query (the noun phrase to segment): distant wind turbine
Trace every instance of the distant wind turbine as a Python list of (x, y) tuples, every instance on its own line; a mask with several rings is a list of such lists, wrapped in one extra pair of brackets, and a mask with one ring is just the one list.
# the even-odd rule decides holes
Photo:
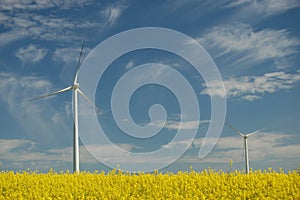
[(245, 155), (245, 161), (246, 173), (249, 174), (249, 162), (248, 151), (248, 147), (247, 138), (250, 136), (262, 131), (264, 129), (259, 130), (246, 134), (241, 133), (241, 132), (232, 126), (228, 123), (226, 123), (229, 127), (237, 133), (244, 138), (244, 145), (245, 153), (244, 151)]
[(83, 42), (78, 60), (77, 64), (74, 78), (73, 85), (55, 92), (45, 95), (35, 98), (28, 100), (29, 101), (33, 101), (44, 98), (54, 95), (66, 92), (72, 90), (73, 90), (73, 141), (73, 168), (74, 172), (78, 173), (79, 171), (79, 146), (78, 125), (78, 93), (84, 97), (95, 109), (99, 111), (99, 110), (94, 104), (79, 88), (79, 83), (77, 82), (78, 72), (81, 62), (82, 53), (84, 48), (85, 43)]

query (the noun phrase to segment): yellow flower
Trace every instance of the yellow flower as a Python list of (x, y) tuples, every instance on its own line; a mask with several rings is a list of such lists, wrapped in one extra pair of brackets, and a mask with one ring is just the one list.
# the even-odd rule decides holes
[(297, 171), (285, 173), (280, 168), (279, 173), (272, 169), (263, 171), (254, 171), (248, 175), (238, 171), (227, 173), (210, 169), (205, 170), (201, 172), (197, 172), (190, 168), (190, 171), (184, 172), (162, 174), (157, 171), (153, 173), (136, 173), (132, 174), (123, 172), (119, 170), (113, 170), (108, 173), (100, 172), (82, 172), (79, 174), (72, 174), (68, 171), (58, 173), (51, 169), (47, 174), (40, 174), (35, 171), (26, 170), (25, 172), (0, 172), (0, 200), (5, 199), (110, 199), (300, 199), (300, 177)]

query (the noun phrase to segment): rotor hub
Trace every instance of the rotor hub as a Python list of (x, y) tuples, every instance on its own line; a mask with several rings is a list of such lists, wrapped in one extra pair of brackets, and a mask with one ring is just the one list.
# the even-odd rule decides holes
[(73, 88), (74, 89), (80, 88), (79, 87), (79, 83), (74, 83)]

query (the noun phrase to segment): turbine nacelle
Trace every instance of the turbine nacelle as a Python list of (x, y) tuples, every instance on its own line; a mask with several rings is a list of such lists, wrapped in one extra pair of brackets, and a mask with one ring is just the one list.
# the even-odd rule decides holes
[(79, 83), (74, 83), (74, 86), (73, 84), (72, 89), (74, 89), (74, 90), (79, 88)]

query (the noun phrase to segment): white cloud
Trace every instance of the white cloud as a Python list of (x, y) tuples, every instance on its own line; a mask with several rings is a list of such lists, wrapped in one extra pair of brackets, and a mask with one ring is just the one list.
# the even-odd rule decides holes
[(1, 8), (1, 10), (9, 11), (16, 10), (40, 10), (52, 8), (67, 9), (68, 9), (76, 7), (83, 7), (83, 6), (91, 4), (93, 2), (90, 0), (24, 0), (20, 1), (16, 0), (1, 0), (0, 4)]
[[(39, 150), (37, 148), (38, 143), (31, 140), (15, 139), (0, 139), (0, 145), (1, 143), (0, 152), (0, 160), (2, 160), (5, 164), (6, 168), (13, 169), (11, 168), (26, 169), (28, 168), (33, 169), (46, 170), (55, 166), (57, 162), (61, 161), (66, 162), (72, 162), (72, 147), (69, 147), (61, 149)], [(47, 163), (47, 165), (43, 165), (43, 163)]]
[[(10, 162), (11, 165), (19, 163), (25, 163), (25, 161), (30, 161), (36, 163), (49, 163), (43, 169), (49, 168), (53, 166), (58, 162), (72, 162), (72, 146), (61, 148), (55, 148), (44, 150), (37, 149), (38, 144), (35, 142), (30, 140), (0, 139), (0, 160), (4, 162)], [(267, 160), (270, 162), (283, 160), (291, 158), (294, 159), (300, 159), (300, 146), (297, 144), (289, 144), (289, 141), (295, 140), (295, 135), (273, 132), (263, 132), (250, 136), (248, 139), (250, 161), (258, 161)], [(184, 156), (177, 161), (191, 164), (200, 162), (205, 163), (228, 163), (231, 159), (235, 163), (243, 161), (243, 138), (238, 135), (221, 137), (214, 149), (208, 156), (203, 159), (199, 160), (196, 154)], [(96, 152), (101, 152), (102, 161), (112, 162), (116, 162), (120, 164), (149, 164), (149, 158), (146, 157), (133, 160), (117, 154), (113, 145), (104, 144), (102, 145), (80, 146), (80, 153), (81, 163), (88, 164), (96, 164), (99, 162), (85, 149), (91, 149)], [(169, 145), (170, 148), (175, 148), (183, 145), (185, 146), (191, 143), (191, 140), (183, 140)], [(165, 154), (153, 159), (151, 163), (164, 163), (169, 155)], [(200, 149), (204, 138), (198, 138), (193, 141), (192, 148)], [(135, 146), (131, 144), (116, 144), (127, 151), (132, 151)], [(207, 142), (213, 142), (208, 139)], [(35, 169), (37, 166), (32, 165)]]
[(160, 64), (161, 64), (173, 67), (174, 68), (183, 67), (184, 65), (178, 62), (175, 62), (171, 60), (163, 60), (158, 62)]
[(2, 13), (0, 11), (0, 23), (2, 23), (4, 21), (8, 20), (8, 17)]
[(111, 6), (107, 7), (101, 12), (102, 14), (106, 19), (106, 20), (105, 24), (110, 25), (110, 26), (114, 24), (119, 17), (120, 17), (122, 13), (127, 7), (128, 6), (122, 5), (121, 4), (119, 5)]
[(76, 7), (79, 8), (77, 7), (81, 7), (93, 4), (95, 2), (92, 0), (57, 0), (55, 1), (59, 2), (63, 4), (62, 7), (61, 5), (62, 9), (68, 9)]
[(213, 28), (206, 34), (202, 37), (197, 39), (200, 43), (212, 50), (219, 57), (224, 56), (224, 58), (232, 60), (231, 65), (236, 64), (247, 65), (263, 61), (267, 59), (273, 59), (271, 60), (281, 59), (295, 54), (300, 43), (299, 39), (292, 36), (290, 34), (287, 30), (279, 30), (265, 29), (258, 31), (253, 30), (248, 24), (236, 23), (235, 24), (219, 26)]
[[(293, 158), (295, 159), (300, 158), (299, 151), (300, 153), (300, 148), (299, 144), (289, 144), (285, 141), (291, 141), (295, 139), (295, 135), (286, 134), (282, 133), (270, 132), (263, 132), (250, 136), (248, 139), (249, 156), (251, 161), (257, 161), (266, 160), (270, 161), (275, 160), (283, 160), (287, 158)], [(237, 135), (233, 136), (223, 137), (219, 138), (218, 142), (213, 151), (208, 156), (201, 160), (201, 162), (210, 163), (228, 163), (231, 159), (235, 162), (239, 162), (243, 161), (243, 153), (243, 138)], [(184, 162), (194, 162), (199, 163), (199, 159), (196, 157), (189, 157), (181, 159)], [(204, 138), (194, 139), (193, 147), (200, 148)], [(208, 138), (207, 142), (211, 142)]]
[(83, 20), (79, 19), (80, 20), (73, 21), (67, 18), (58, 17), (52, 16), (47, 16), (30, 13), (17, 13), (14, 15), (7, 14), (5, 18), (0, 21), (0, 25), (4, 26), (8, 30), (5, 32), (0, 34), (0, 38), (2, 38), (0, 45), (4, 45), (16, 40), (27, 37), (44, 40), (69, 42), (75, 40), (80, 41), (83, 39), (75, 32), (82, 29), (90, 29), (100, 27), (101, 23), (96, 21)]
[[(8, 152), (17, 148), (20, 148), (25, 146), (30, 147), (35, 145), (36, 143), (32, 141), (28, 140), (16, 139), (0, 139), (0, 153), (2, 154), (6, 154)], [(27, 149), (29, 149), (28, 147)]]
[(156, 67), (154, 71), (153, 68), (148, 68), (144, 67), (143, 69), (143, 73), (141, 73), (133, 78), (138, 82), (140, 82), (146, 80), (150, 80), (154, 81), (155, 80), (159, 80), (163, 79), (170, 78), (170, 76), (168, 72), (165, 67), (156, 65), (157, 64), (154, 64), (152, 65)]
[[(232, 78), (223, 81), (225, 86), (226, 94), (227, 97), (234, 97), (241, 98), (248, 101), (252, 101), (261, 98), (264, 94), (268, 93), (272, 93), (276, 92), (280, 90), (285, 90), (290, 89), (296, 86), (300, 81), (300, 70), (299, 70), (293, 74), (291, 73), (287, 73), (282, 71), (267, 73), (261, 76), (245, 76), (237, 78)], [(223, 95), (219, 82), (212, 82), (213, 87), (208, 90), (208, 88), (201, 91), (201, 94), (214, 95), (224, 96)]]
[(261, 97), (257, 95), (244, 95), (246, 96), (242, 96), (242, 100), (243, 99), (247, 101), (252, 101), (260, 99)]
[(197, 121), (185, 121), (180, 123), (176, 122), (168, 121), (166, 124), (165, 128), (173, 130), (184, 129), (184, 130), (189, 129), (197, 129), (199, 124), (200, 124), (200, 122), (196, 120)]
[(115, 21), (117, 20), (121, 13), (121, 10), (118, 8), (110, 8), (106, 9), (106, 11), (108, 15), (107, 23), (111, 25), (114, 24)]
[(14, 106), (12, 102), (21, 102), (26, 100), (30, 98), (31, 95), (35, 95), (49, 92), (50, 88), (52, 88), (52, 84), (47, 80), (34, 76), (26, 76), (20, 77), (10, 73), (2, 73), (4, 72), (0, 73), (0, 89), (1, 93), (6, 95), (1, 95), (0, 99), (7, 103), (9, 105)]
[[(78, 41), (83, 40), (76, 34), (76, 30), (92, 28), (100, 26), (99, 25), (99, 23), (86, 20), (81, 20), (73, 21), (67, 18), (51, 17), (39, 15), (24, 15), (25, 19), (26, 19), (33, 23), (33, 25), (26, 28), (26, 30), (30, 31), (30, 32), (33, 37), (42, 39), (47, 40), (61, 40), (66, 42), (67, 41), (77, 40)], [(17, 24), (17, 28), (21, 27), (20, 26), (18, 22)]]
[[(87, 5), (91, 5), (92, 3), (96, 3), (95, 5), (99, 6), (99, 4), (93, 0), (42, 0), (35, 1), (27, 0), (21, 1), (11, 0), (0, 1), (0, 11), (5, 11), (0, 13), (0, 26), (5, 27), (5, 32), (0, 34), (0, 45), (5, 45), (10, 42), (29, 37), (46, 41), (58, 41), (66, 43), (76, 41), (80, 41), (84, 38), (83, 34), (85, 35), (91, 30), (95, 31), (96, 29), (100, 31), (100, 29), (107, 25), (113, 25), (119, 18), (126, 7), (125, 3), (114, 3), (114, 5), (103, 6), (99, 8), (101, 10), (97, 13), (93, 13), (94, 18), (88, 17), (77, 17), (73, 18), (63, 17), (58, 13), (56, 12), (49, 14), (49, 9), (61, 9), (61, 12), (64, 12), (64, 9), (69, 9), (74, 8), (78, 9)], [(14, 10), (18, 12), (5, 12)]]
[(234, 7), (241, 6), (246, 4), (251, 3), (251, 0), (233, 0), (229, 2), (228, 3), (226, 6), (227, 7)]
[[(37, 144), (30, 140), (0, 140), (0, 144), (7, 144), (10, 146), (0, 153), (0, 160), (6, 163), (7, 168), (12, 168), (13, 165), (15, 165), (19, 168), (28, 168), (35, 169), (38, 167), (31, 163), (48, 163), (48, 165), (45, 165), (38, 170), (46, 170), (54, 167), (58, 161), (60, 164), (60, 168), (66, 163), (73, 163), (73, 158), (72, 153), (73, 147), (71, 146), (63, 148), (56, 148), (45, 150), (40, 150), (35, 147)], [(96, 164), (100, 162), (89, 153), (87, 149), (91, 150), (94, 152), (101, 152), (101, 162), (117, 163), (126, 166), (126, 165), (133, 166), (139, 164), (148, 166), (155, 163), (165, 163), (169, 155), (162, 155), (158, 157), (151, 157), (151, 163), (149, 163), (149, 157), (145, 156), (138, 157), (138, 159), (133, 157), (128, 157), (121, 155), (115, 150), (115, 146), (111, 144), (104, 144), (100, 145), (90, 145), (80, 146), (80, 164)], [(125, 150), (131, 152), (135, 146), (131, 144), (115, 144)], [(22, 147), (30, 144), (33, 144), (34, 148), (29, 149)]]
[(126, 68), (127, 70), (131, 68), (135, 65), (133, 61), (129, 61), (125, 66), (125, 70)]
[[(300, 150), (300, 146), (297, 144), (289, 144), (288, 140), (289, 142), (295, 139), (295, 135), (286, 134), (282, 133), (270, 132), (263, 132), (250, 136), (248, 139), (250, 159), (253, 161), (270, 160), (268, 161), (277, 160), (283, 160), (289, 158), (295, 159), (300, 158), (299, 152)], [(205, 158), (201, 160), (201, 162), (208, 163), (228, 163), (231, 159), (235, 162), (241, 162), (243, 157), (243, 138), (238, 135), (234, 136), (223, 137), (219, 138), (218, 142), (213, 151)], [(123, 158), (116, 157), (114, 158), (115, 155), (112, 146), (108, 145), (100, 145), (96, 147), (98, 152), (103, 152), (108, 161), (112, 159), (121, 163), (146, 163), (148, 159), (131, 160), (127, 160)], [(200, 161), (196, 154), (191, 156), (193, 157), (185, 156), (179, 160), (179, 162), (192, 163), (199, 163)], [(174, 142), (174, 143), (168, 144), (169, 148), (175, 149), (179, 146), (186, 146), (191, 143), (191, 139)], [(194, 140), (191, 148), (195, 148), (199, 149), (201, 146), (204, 138), (200, 138)], [(156, 160), (153, 160), (153, 162), (159, 162), (163, 163), (167, 155), (163, 155)], [(207, 142), (213, 142), (213, 140), (206, 139)]]
[(62, 61), (67, 64), (76, 63), (77, 63), (80, 52), (80, 49), (78, 48), (60, 48), (55, 50), (52, 58), (56, 61)]
[[(72, 81), (73, 81), (77, 63), (78, 61), (81, 49), (78, 45), (77, 47), (59, 48), (55, 50), (52, 56), (52, 60), (60, 62), (63, 62), (63, 68), (60, 73), (59, 76), (61, 80), (68, 84)], [(90, 51), (90, 49), (88, 48), (84, 48), (83, 51), (81, 59), (81, 63), (83, 61), (85, 57)]]
[[(55, 61), (61, 61), (65, 63), (67, 65), (72, 65), (73, 68), (73, 65), (77, 64), (79, 57), (81, 49), (79, 46), (77, 47), (59, 48), (54, 51), (52, 58)], [(86, 46), (83, 50), (81, 58), (81, 62), (83, 61), (85, 57), (91, 50), (90, 48), (86, 48)]]
[[(179, 119), (178, 117), (179, 121), (171, 120), (164, 121), (162, 120), (157, 121), (153, 121), (149, 123), (143, 123), (139, 125), (145, 126), (146, 125), (152, 127), (165, 128), (169, 130), (179, 130), (179, 129), (183, 130), (187, 130), (196, 129), (203, 124), (210, 123), (210, 120), (185, 120), (181, 122), (180, 121), (180, 117)], [(123, 119), (123, 121), (128, 121), (128, 119)]]
[(3, 46), (8, 44), (13, 41), (15, 41), (27, 36), (27, 33), (20, 32), (16, 30), (14, 31), (7, 32), (3, 33), (0, 33), (0, 46)]
[(202, 121), (198, 120), (190, 121), (182, 121), (184, 122), (169, 120), (167, 121), (155, 121), (151, 122), (148, 126), (159, 127), (163, 127), (170, 130), (177, 130), (181, 129), (184, 130), (197, 129), (199, 125), (203, 124), (204, 123), (208, 123), (208, 121), (206, 120)]
[(4, 0), (0, 3), (1, 6), (1, 10), (12, 11), (10, 10), (21, 9), (28, 9), (32, 10), (39, 9), (44, 9), (49, 8), (54, 6), (52, 2), (47, 0), (48, 1), (36, 1), (26, 0), (22, 1), (14, 0)]
[[(40, 100), (32, 102), (27, 102), (25, 101), (51, 92), (55, 90), (51, 82), (42, 78), (35, 76), (20, 76), (10, 73), (0, 73), (0, 94), (1, 92), (0, 100), (1, 104), (6, 107), (7, 111), (14, 120), (14, 122), (23, 132), (21, 134), (27, 138), (35, 138), (49, 144), (61, 143), (62, 138), (68, 137), (68, 134), (59, 134), (61, 133), (72, 132), (72, 127), (71, 120), (69, 124), (64, 110), (63, 101), (60, 106), (54, 107), (51, 103), (51, 98), (44, 100)], [(59, 124), (54, 124), (52, 120), (53, 118), (57, 118), (57, 114), (63, 115)], [(71, 93), (70, 95), (70, 102), (71, 100)]]
[(248, 10), (251, 10), (252, 12), (262, 14), (268, 16), (281, 14), (291, 9), (296, 8), (300, 6), (300, 2), (297, 0), (258, 0), (260, 1), (254, 0), (233, 0), (227, 4), (227, 7), (241, 7)]
[(70, 102), (65, 102), (64, 107), (64, 109), (68, 117), (72, 117), (72, 113), (73, 115), (72, 110), (72, 103)]
[(57, 113), (53, 115), (52, 118), (52, 122), (57, 125), (57, 124), (61, 124), (59, 123), (63, 121), (63, 120), (60, 114)]
[(37, 62), (41, 60), (46, 56), (47, 52), (48, 51), (44, 48), (41, 48), (35, 45), (31, 44), (29, 45), (21, 48), (17, 51), (16, 56), (23, 62)]
[[(37, 149), (38, 143), (31, 140), (15, 139), (0, 139), (0, 160), (5, 161), (12, 161), (16, 162), (31, 161), (41, 162), (46, 161), (53, 161), (49, 164), (55, 164), (52, 162), (56, 161), (73, 162), (73, 157), (72, 155), (74, 147), (70, 146), (63, 148), (41, 149)], [(103, 144), (101, 145), (90, 145), (80, 146), (80, 159), (81, 163), (97, 163), (98, 161), (93, 157), (90, 154), (86, 149), (93, 149), (93, 151), (101, 152), (103, 159), (107, 161), (115, 160), (121, 163), (127, 163), (134, 162), (134, 160), (128, 160), (128, 158), (120, 157), (120, 155), (116, 153), (114, 145)], [(131, 144), (116, 144), (121, 148), (127, 151), (131, 151), (135, 146)], [(146, 161), (140, 161), (145, 163)]]

